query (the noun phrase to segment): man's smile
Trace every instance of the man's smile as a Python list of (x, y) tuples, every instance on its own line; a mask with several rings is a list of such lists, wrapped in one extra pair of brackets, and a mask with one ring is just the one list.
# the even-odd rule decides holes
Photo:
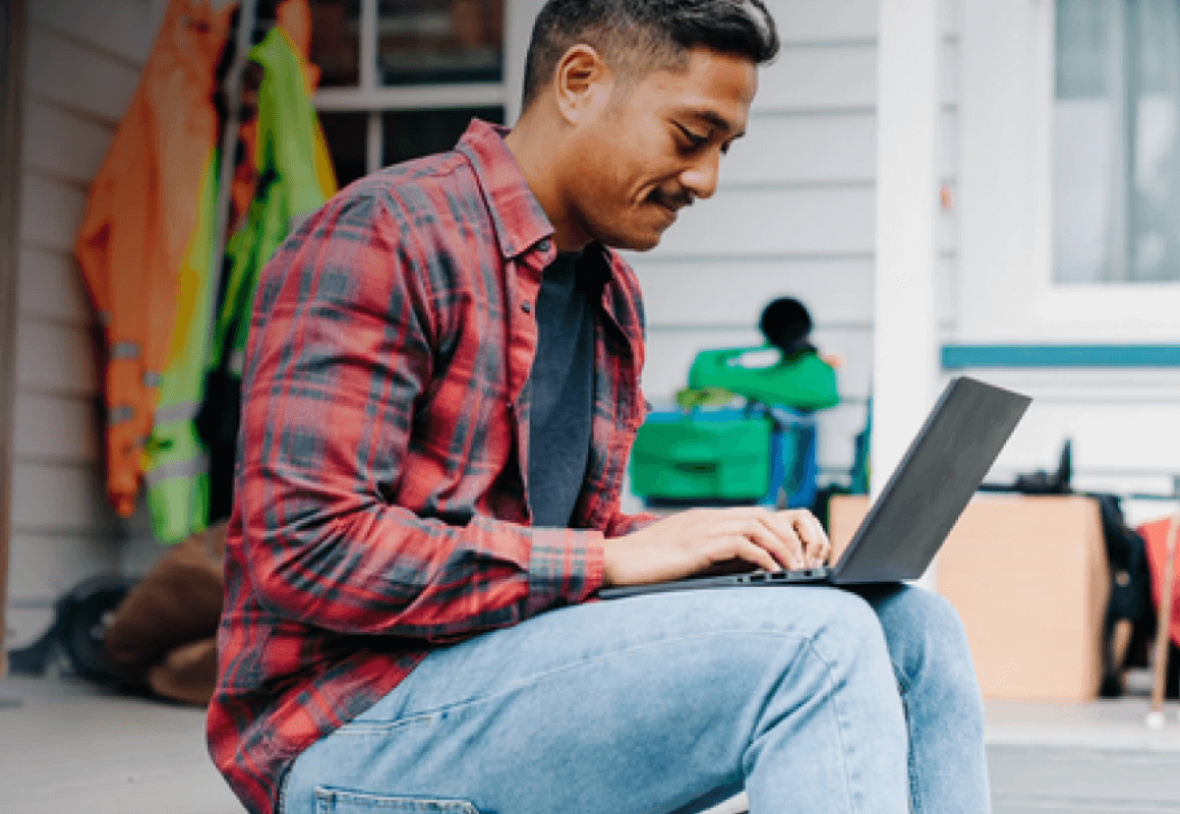
[(692, 204), (691, 197), (686, 194), (676, 195), (668, 195), (656, 190), (649, 197), (649, 201), (655, 204), (665, 212), (671, 221), (677, 220), (679, 210)]

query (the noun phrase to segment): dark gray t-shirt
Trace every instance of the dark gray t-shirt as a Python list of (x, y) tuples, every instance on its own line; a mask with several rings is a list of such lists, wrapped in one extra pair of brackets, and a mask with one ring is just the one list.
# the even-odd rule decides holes
[(540, 527), (567, 527), (583, 482), (589, 455), (594, 379), (594, 311), (588, 294), (590, 269), (578, 270), (578, 254), (560, 254), (544, 272), (536, 306), (538, 333), (537, 353), (531, 375), (532, 395), (529, 448), (529, 498), (533, 525)]

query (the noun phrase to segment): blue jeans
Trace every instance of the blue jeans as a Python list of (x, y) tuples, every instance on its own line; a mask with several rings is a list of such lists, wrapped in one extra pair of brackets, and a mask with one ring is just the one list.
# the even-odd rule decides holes
[(406, 680), (363, 715), (305, 750), (282, 783), (281, 814), (448, 812), (474, 814), (614, 814), (699, 811), (745, 788), (752, 812), (971, 814), (989, 811), (981, 701), (959, 619), (943, 599), (921, 589), (895, 586), (860, 591), (794, 586), (664, 593), (564, 608), (432, 653)]

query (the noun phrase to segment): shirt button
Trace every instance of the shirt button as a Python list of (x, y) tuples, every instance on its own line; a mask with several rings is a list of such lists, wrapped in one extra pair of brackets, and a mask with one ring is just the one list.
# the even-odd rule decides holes
[(526, 314), (531, 314), (532, 310), (532, 306), (530, 302), (523, 302), (521, 305), (521, 310)]

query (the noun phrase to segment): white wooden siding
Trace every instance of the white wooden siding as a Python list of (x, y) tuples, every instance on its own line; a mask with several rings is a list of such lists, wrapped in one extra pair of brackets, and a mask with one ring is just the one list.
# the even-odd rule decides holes
[(78, 467), (97, 464), (101, 459), (101, 435), (94, 417), (98, 408), (97, 399), (87, 397), (72, 399), (56, 395), (26, 392), (17, 396), (15, 409), (16, 424), (21, 430), (14, 439), (14, 453), (23, 462)]
[(871, 109), (875, 107), (876, 87), (876, 47), (874, 41), (851, 40), (817, 43), (786, 43), (777, 61), (760, 71), (759, 88), (752, 110), (757, 113), (764, 111), (814, 111), (858, 109)]
[(806, 303), (814, 315), (825, 323), (865, 326), (873, 304), (872, 258), (866, 257), (796, 259), (784, 268), (784, 263), (768, 260), (746, 260), (724, 267), (724, 297), (717, 297), (717, 284), (702, 285), (698, 282), (717, 274), (717, 263), (706, 259), (670, 263), (667, 269), (656, 263), (644, 264), (644, 297), (649, 325), (662, 328), (706, 324), (710, 326), (740, 326), (754, 330), (749, 304), (767, 302), (786, 288)]
[(53, 0), (53, 2), (35, 2), (30, 4), (30, 14), (41, 29), (61, 39), (79, 41), (86, 50), (131, 67), (136, 72), (148, 55), (167, 4), (158, 0), (104, 0), (98, 3), (81, 0)]
[(821, 116), (768, 111), (756, 113), (745, 137), (737, 142), (722, 163), (720, 181), (722, 189), (745, 183), (776, 184), (871, 183), (874, 176), (876, 125), (872, 112), (855, 109)]
[(26, 319), (37, 319), (55, 323), (86, 327), (90, 326), (93, 316), (78, 270), (72, 259), (63, 252), (46, 249), (25, 247), (20, 256), (19, 312)]
[(112, 134), (108, 126), (69, 113), (51, 103), (31, 100), (25, 109), (25, 132), (38, 137), (23, 144), (23, 162), (29, 168), (43, 175), (81, 183), (88, 183), (96, 174), (103, 159)]
[(796, 186), (779, 183), (760, 188), (721, 190), (711, 199), (682, 211), (678, 223), (666, 232), (657, 253), (652, 255), (666, 261), (671, 257), (714, 258), (719, 259), (800, 256), (844, 256), (871, 253), (873, 246), (874, 197), (870, 188), (820, 185)]
[(28, 2), (30, 21), (27, 55), (23, 142), (15, 424), (8, 623), (14, 632), (8, 644), (19, 646), (38, 636), (51, 620), (53, 599), (83, 578), (125, 568), (127, 549), (142, 545), (143, 523), (120, 521), (104, 502), (99, 380), (94, 347), (94, 318), (72, 256), (72, 244), (84, 210), (86, 191), (98, 169), (136, 83), (166, 5), (165, 0), (57, 0), (42, 2)]
[[(21, 237), (22, 247), (34, 247), (69, 255), (77, 228), (81, 221), (85, 205), (85, 189), (81, 186), (49, 177), (37, 170), (26, 168), (22, 180), (22, 200)], [(26, 131), (25, 139), (36, 138), (35, 134)]]
[(134, 63), (115, 58), (99, 49), (88, 48), (82, 36), (66, 38), (44, 27), (37, 12), (55, 5), (50, 3), (33, 3), (30, 10), (32, 19), (28, 47), (27, 88), (30, 99), (52, 102), (65, 109), (99, 121), (116, 124), (130, 99), (136, 85), (138, 70)]
[[(28, 319), (22, 318), (18, 324), (17, 393), (37, 393), (63, 398), (85, 398), (98, 396), (98, 378), (90, 332), (82, 328), (57, 324), (41, 318), (33, 317)], [(17, 435), (24, 429), (18, 426)]]
[[(987, 369), (962, 372), (1033, 396), (1032, 405), (1002, 453), (993, 472), (993, 480), (1010, 483), (1018, 473), (1055, 468), (1064, 441), (1071, 439), (1075, 487), (1082, 490), (1131, 493), (1171, 494), (1175, 477), (1180, 476), (1180, 432), (1177, 428), (1177, 406), (1180, 402), (1180, 371), (1172, 369)], [(1157, 504), (1160, 515), (1169, 511), (1166, 504)]]

